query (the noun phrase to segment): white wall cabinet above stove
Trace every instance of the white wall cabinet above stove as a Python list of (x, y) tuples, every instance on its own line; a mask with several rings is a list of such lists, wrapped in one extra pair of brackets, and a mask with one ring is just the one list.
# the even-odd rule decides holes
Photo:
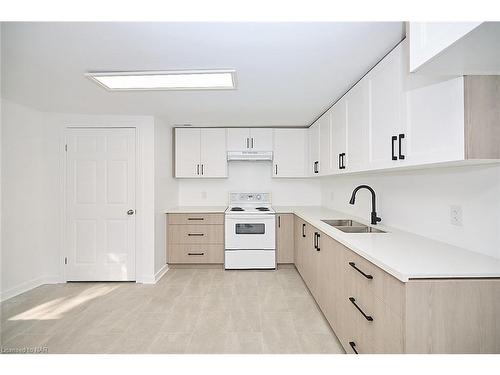
[(222, 178), (227, 177), (227, 160), (226, 137), (226, 129), (220, 128), (191, 128), (175, 128), (175, 172), (174, 177), (179, 178)]
[(282, 129), (276, 128), (274, 132), (273, 163), (273, 177), (307, 177), (308, 173), (307, 167), (308, 153), (308, 129)]
[(500, 36), (500, 22), (410, 22), (407, 29), (410, 41), (410, 71), (424, 74), (443, 75), (488, 75), (500, 74), (500, 50), (498, 43)]
[(227, 131), (228, 143), (227, 141), (228, 151), (273, 151), (273, 130), (269, 128), (228, 128)]

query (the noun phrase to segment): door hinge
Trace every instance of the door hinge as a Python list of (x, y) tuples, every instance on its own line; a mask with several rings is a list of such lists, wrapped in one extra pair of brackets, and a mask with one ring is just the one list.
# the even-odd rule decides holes
[(65, 257), (64, 260), (64, 264), (67, 264), (67, 257)]
[(66, 143), (65, 148), (66, 153), (68, 150), (68, 146)]

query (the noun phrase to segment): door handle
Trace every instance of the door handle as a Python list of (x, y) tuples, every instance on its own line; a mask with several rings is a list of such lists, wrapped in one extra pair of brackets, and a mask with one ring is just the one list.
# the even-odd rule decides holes
[(278, 173), (278, 166), (279, 165), (275, 164), (275, 175), (279, 174)]
[(317, 233), (317, 245), (316, 250), (319, 251), (320, 251), (320, 233)]
[(401, 149), (402, 151), (402, 139), (405, 138), (405, 134), (399, 134), (398, 138), (399, 152), (399, 158), (400, 160), (404, 160), (405, 159), (405, 155), (403, 155)]
[(341, 155), (341, 168), (339, 169), (345, 169), (345, 156), (346, 154), (344, 153), (339, 154)]
[(251, 147), (253, 150), (254, 146), (254, 139), (252, 136), (251, 141)]
[(351, 341), (350, 340), (349, 344), (354, 352), (355, 354), (359, 354), (357, 350), (356, 351), (356, 346), (355, 342)]
[(315, 231), (314, 236), (313, 242), (314, 248), (317, 250), (318, 249), (317, 240), (318, 233), (316, 232)]
[(353, 268), (360, 273), (366, 278), (371, 280), (372, 278), (373, 280), (373, 276), (365, 273), (356, 266), (354, 262), (349, 262), (348, 264)]
[(392, 160), (397, 160), (397, 156), (395, 154), (395, 143), (397, 139), (397, 136), (392, 136), (391, 140)]
[(304, 238), (306, 237), (305, 230), (306, 224), (302, 224), (302, 237)]
[(201, 164), (201, 175), (204, 175), (204, 164)]
[(356, 301), (354, 297), (349, 297), (350, 302), (355, 306), (358, 311), (362, 314), (365, 319), (369, 321), (373, 321), (373, 317), (365, 314), (363, 310), (356, 304)]
[(280, 221), (281, 217), (282, 216), (278, 216), (278, 228), (282, 227), (281, 226), (281, 219)]
[(188, 236), (204, 236), (204, 233), (188, 233)]
[(247, 149), (250, 148), (249, 145), (249, 138), (246, 138), (246, 147)]
[(130, 215), (134, 215), (135, 211), (136, 210), (130, 209), (127, 211), (127, 215), (132, 216)]
[(197, 163), (197, 175), (201, 174), (200, 173), (199, 169), (200, 167), (199, 163), (198, 165)]
[(188, 256), (203, 256), (204, 254), (204, 252), (200, 252), (202, 253), (188, 253)]
[(338, 156), (338, 168), (341, 169), (342, 169), (342, 165), (341, 160), (342, 156), (341, 152)]

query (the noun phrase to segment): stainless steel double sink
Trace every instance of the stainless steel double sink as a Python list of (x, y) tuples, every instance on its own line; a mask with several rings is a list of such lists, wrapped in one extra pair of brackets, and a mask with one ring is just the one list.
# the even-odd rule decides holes
[(385, 231), (369, 226), (363, 224), (352, 220), (346, 219), (337, 219), (335, 220), (320, 220), (323, 222), (343, 232), (350, 233), (386, 233)]

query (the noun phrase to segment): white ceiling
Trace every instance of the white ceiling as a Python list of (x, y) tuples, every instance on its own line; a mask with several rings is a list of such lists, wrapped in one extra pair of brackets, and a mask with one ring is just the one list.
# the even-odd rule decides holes
[[(395, 45), (404, 37), (404, 27), (402, 22), (371, 22), (335, 23), (2, 23), (2, 96), (12, 100), (44, 111), (93, 114), (126, 114), (155, 115), (173, 124), (190, 124), (204, 126), (306, 126), (329, 106)], [(85, 77), (84, 73), (90, 71), (213, 69), (236, 68), (238, 85), (237, 90), (205, 91), (108, 92)]]

